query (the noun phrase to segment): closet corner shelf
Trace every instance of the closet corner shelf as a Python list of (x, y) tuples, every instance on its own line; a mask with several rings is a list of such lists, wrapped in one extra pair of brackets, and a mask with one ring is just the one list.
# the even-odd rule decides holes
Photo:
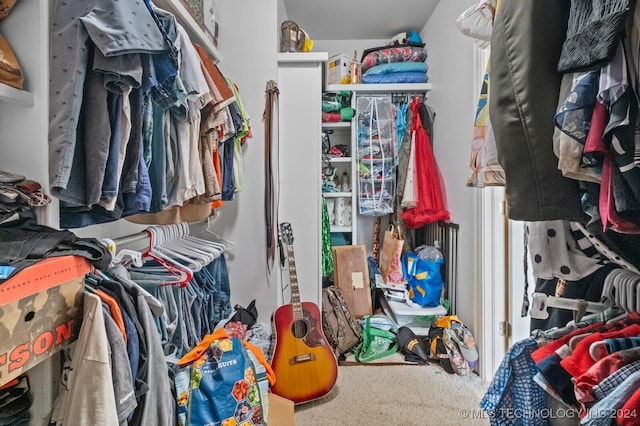
[(322, 125), (323, 128), (350, 128), (351, 126), (351, 121), (344, 121), (342, 122), (323, 122)]
[(350, 197), (352, 196), (352, 192), (324, 192), (322, 193), (325, 198), (335, 198), (346, 197)]
[(203, 46), (209, 53), (216, 63), (221, 63), (222, 59), (218, 50), (213, 41), (213, 36), (202, 28), (202, 27), (195, 19), (181, 0), (154, 0), (154, 2), (157, 6), (166, 10), (174, 15), (189, 34), (192, 42), (195, 42)]
[(352, 231), (352, 227), (350, 226), (332, 226), (330, 227), (330, 231), (331, 233), (338, 232), (350, 232)]
[(332, 163), (349, 163), (353, 160), (352, 159), (351, 157), (333, 157), (328, 159), (328, 161)]
[(326, 86), (326, 91), (331, 92), (336, 92), (346, 90), (364, 93), (393, 92), (426, 92), (432, 89), (431, 83), (405, 83), (401, 84), (397, 84), (334, 84)]
[(324, 62), (328, 60), (328, 52), (282, 52), (277, 54), (277, 59), (279, 63), (294, 62)]
[(0, 83), (0, 100), (5, 101), (11, 102), (16, 104), (29, 107), (34, 105), (34, 95), (28, 91), (16, 89), (16, 88)]

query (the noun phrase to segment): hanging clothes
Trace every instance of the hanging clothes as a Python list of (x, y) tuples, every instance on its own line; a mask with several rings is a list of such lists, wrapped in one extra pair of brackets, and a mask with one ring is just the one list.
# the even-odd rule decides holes
[(498, 161), (498, 157), (495, 139), (489, 116), (489, 96), (490, 74), (490, 60), (486, 68), (477, 107), (474, 124), (470, 163), (471, 175), (467, 182), (467, 187), (505, 186), (505, 180), (504, 171)]
[(433, 153), (430, 139), (422, 125), (419, 112), (420, 99), (415, 98), (410, 105), (413, 116), (411, 131), (415, 138), (416, 160), (417, 203), (415, 207), (404, 210), (400, 215), (408, 228), (418, 228), (426, 224), (442, 220), (449, 221), (450, 215), (447, 206), (444, 183)]
[[(566, 33), (569, 3), (543, 0), (532, 2), (524, 2), (516, 0), (503, 0), (496, 14), (491, 43), (491, 83), (489, 103), (489, 112), (500, 163), (504, 169), (506, 178), (507, 211), (510, 219), (530, 221), (560, 219), (581, 221), (585, 218), (580, 202), (579, 183), (563, 176), (557, 166), (557, 158), (553, 151), (553, 118), (556, 109), (562, 75), (557, 72), (557, 62)], [(541, 22), (545, 23), (543, 32), (540, 27)]]

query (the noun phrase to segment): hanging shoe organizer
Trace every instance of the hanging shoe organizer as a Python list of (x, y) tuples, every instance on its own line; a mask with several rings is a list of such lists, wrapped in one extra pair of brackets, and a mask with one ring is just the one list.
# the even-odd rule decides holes
[(393, 212), (393, 201), (395, 190), (395, 164), (396, 152), (394, 139), (393, 112), (392, 100), (390, 95), (383, 96), (359, 96), (356, 101), (357, 127), (357, 158), (359, 214), (370, 216), (382, 216)]

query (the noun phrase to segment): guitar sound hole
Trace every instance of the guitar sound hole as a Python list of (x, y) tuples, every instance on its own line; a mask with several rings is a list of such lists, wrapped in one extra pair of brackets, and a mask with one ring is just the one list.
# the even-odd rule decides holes
[(307, 333), (307, 325), (305, 321), (301, 320), (295, 320), (292, 326), (292, 334), (293, 334), (295, 338), (303, 338)]

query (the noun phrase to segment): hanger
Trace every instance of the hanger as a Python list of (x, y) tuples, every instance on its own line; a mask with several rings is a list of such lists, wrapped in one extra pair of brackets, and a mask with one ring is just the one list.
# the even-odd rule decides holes
[(175, 262), (185, 266), (194, 272), (201, 270), (203, 266), (207, 263), (203, 256), (199, 256), (192, 250), (187, 250), (179, 242), (181, 238), (176, 228), (171, 225), (164, 225), (162, 226), (152, 227), (156, 235), (156, 241), (155, 250), (168, 256)]
[(142, 266), (142, 254), (138, 251), (127, 249), (122, 249), (119, 251), (117, 251), (117, 247), (115, 241), (109, 238), (102, 238), (101, 243), (105, 245), (111, 254), (112, 256), (112, 260), (109, 266), (114, 266), (120, 264), (124, 266), (131, 264), (138, 266)]
[(576, 317), (575, 321), (579, 322), (582, 316), (587, 312), (600, 312), (611, 306), (611, 304), (587, 301), (582, 299), (571, 299), (553, 296), (549, 296), (543, 293), (535, 292), (532, 295), (532, 302), (530, 310), (530, 314), (531, 318), (540, 319), (546, 319), (549, 315), (547, 308), (552, 307), (571, 310), (581, 315), (579, 319)]
[[(149, 236), (149, 245), (145, 252), (142, 253), (142, 259), (152, 259), (161, 266), (160, 271), (168, 273), (173, 279), (160, 285), (179, 285), (182, 289), (193, 279), (193, 271), (186, 266), (176, 262), (169, 256), (156, 249), (156, 242), (158, 234), (154, 227), (148, 227), (145, 231)], [(146, 270), (150, 270), (150, 268), (143, 265), (141, 269)]]
[(212, 226), (215, 221), (220, 214), (215, 213), (217, 214), (207, 217), (207, 227), (205, 232), (210, 234), (214, 236), (217, 240), (221, 242), (225, 250), (232, 250), (237, 247), (236, 243), (232, 241), (222, 237), (217, 233), (213, 231)]

